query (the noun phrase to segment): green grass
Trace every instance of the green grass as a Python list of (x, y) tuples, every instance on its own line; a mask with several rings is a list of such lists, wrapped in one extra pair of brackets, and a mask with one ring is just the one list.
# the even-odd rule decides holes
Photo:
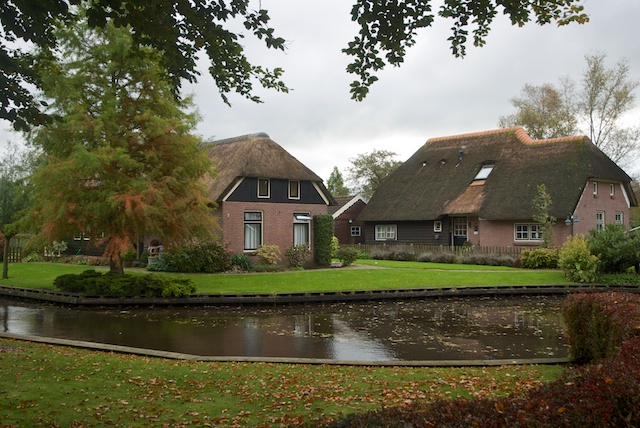
[(315, 421), (324, 417), (334, 418), (343, 413), (361, 412), (387, 406), (400, 405), (409, 401), (462, 397), (494, 397), (521, 393), (557, 377), (563, 369), (559, 366), (518, 366), (459, 368), (383, 367), (273, 364), (265, 363), (207, 363), (169, 360), (108, 353), (10, 340), (0, 338), (0, 418), (2, 426), (277, 426), (305, 422), (313, 426)]
[[(560, 271), (515, 269), (506, 267), (498, 268), (485, 266), (454, 265), (411, 262), (378, 261), (383, 268), (360, 268), (356, 267), (254, 274), (167, 274), (175, 276), (191, 278), (196, 285), (198, 294), (271, 294), (301, 292), (318, 292), (446, 287), (478, 286), (537, 285), (565, 285), (570, 283)], [(22, 287), (52, 289), (53, 278), (66, 273), (78, 273), (93, 267), (50, 263), (18, 263), (10, 265), (9, 279), (0, 281), (1, 284)], [(132, 273), (148, 273), (143, 269), (127, 269)], [(358, 264), (373, 264), (375, 261), (358, 261)], [(454, 270), (455, 266), (463, 268)]]

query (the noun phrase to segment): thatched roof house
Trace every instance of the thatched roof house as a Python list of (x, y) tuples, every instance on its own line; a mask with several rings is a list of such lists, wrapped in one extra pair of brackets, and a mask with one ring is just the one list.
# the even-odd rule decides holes
[(235, 252), (253, 252), (262, 245), (274, 244), (279, 246), (282, 253), (293, 244), (305, 243), (312, 245), (311, 217), (318, 214), (327, 214), (328, 207), (337, 204), (324, 185), (321, 178), (275, 142), (266, 133), (256, 133), (228, 139), (199, 144), (205, 150), (216, 169), (217, 175), (206, 180), (210, 197), (218, 203), (217, 214), (224, 238), (230, 245), (230, 249)]
[[(539, 184), (545, 184), (553, 202), (550, 214), (563, 221), (570, 214), (582, 216), (581, 230), (596, 227), (596, 212), (607, 213), (605, 222), (620, 221), (620, 216), (628, 223), (628, 207), (638, 205), (630, 185), (631, 178), (584, 136), (536, 140), (531, 139), (521, 127), (482, 132), (431, 139), (383, 182), (360, 215), (359, 220), (370, 223), (443, 221), (452, 228), (450, 218), (467, 218), (467, 227), (474, 227), (474, 234), (467, 233), (466, 240), (480, 241), (480, 234), (485, 236), (483, 245), (489, 245), (489, 241), (479, 224), (488, 221), (530, 222), (533, 217), (533, 202)], [(410, 234), (403, 237), (399, 226), (394, 240), (416, 241)], [(516, 233), (501, 240), (502, 244), (514, 244)], [(374, 231), (370, 230), (366, 241), (375, 241)], [(434, 240), (423, 234), (422, 239), (427, 241)], [(584, 199), (587, 192), (590, 199)], [(593, 191), (599, 185), (601, 189)]]

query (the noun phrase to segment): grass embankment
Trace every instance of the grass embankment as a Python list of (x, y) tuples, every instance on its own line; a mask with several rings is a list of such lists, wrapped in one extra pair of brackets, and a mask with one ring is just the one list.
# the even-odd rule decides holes
[(311, 424), (322, 416), (335, 417), (342, 413), (360, 412), (387, 406), (399, 405), (418, 399), (431, 401), (440, 398), (471, 397), (499, 397), (508, 394), (518, 394), (557, 377), (563, 369), (559, 366), (521, 366), (470, 368), (363, 367), (253, 363), (206, 363), (157, 359), (0, 339), (0, 426), (278, 426), (305, 422)]
[[(357, 262), (359, 266), (340, 268), (298, 271), (262, 274), (168, 274), (192, 279), (196, 285), (198, 294), (271, 294), (301, 292), (318, 292), (422, 288), (468, 286), (545, 285), (565, 285), (570, 283), (560, 271), (531, 270), (502, 267), (436, 264), (432, 263), (382, 261), (366, 260)], [(1, 284), (22, 287), (51, 289), (54, 278), (65, 273), (79, 273), (92, 267), (51, 263), (17, 263), (10, 266), (9, 279), (0, 281)], [(126, 269), (130, 273), (147, 273), (142, 269)]]

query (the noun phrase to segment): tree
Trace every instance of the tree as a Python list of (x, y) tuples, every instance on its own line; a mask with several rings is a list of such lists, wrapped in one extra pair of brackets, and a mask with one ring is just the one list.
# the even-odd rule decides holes
[(359, 155), (357, 157), (350, 159), (351, 165), (348, 169), (350, 180), (355, 183), (355, 187), (365, 199), (369, 200), (382, 181), (391, 173), (400, 166), (401, 162), (393, 159), (397, 154), (390, 151), (374, 149), (372, 152)]
[(37, 130), (32, 142), (44, 150), (47, 162), (33, 177), (35, 187), (32, 219), (41, 225), (41, 234), (47, 242), (67, 238), (78, 232), (100, 239), (99, 243), (106, 245), (105, 254), (110, 260), (111, 270), (122, 274), (121, 253), (130, 249), (143, 233), (157, 234), (168, 244), (211, 234), (214, 226), (201, 180), (204, 175), (211, 172), (211, 164), (204, 152), (197, 147), (197, 138), (189, 134), (197, 120), (197, 115), (182, 112), (188, 105), (186, 101), (178, 102), (172, 97), (172, 87), (163, 70), (160, 59), (163, 54), (151, 48), (135, 48), (129, 29), (107, 24), (102, 30), (91, 30), (84, 20), (55, 35), (63, 47), (59, 57), (49, 61), (47, 75), (41, 80), (45, 98), (53, 100), (51, 109), (60, 119)]
[(345, 186), (343, 177), (341, 173), (335, 165), (327, 181), (327, 188), (334, 197), (349, 196), (351, 191)]
[(541, 224), (542, 232), (542, 241), (541, 246), (544, 248), (552, 248), (555, 246), (554, 241), (554, 228), (557, 218), (551, 215), (552, 199), (550, 194), (548, 193), (546, 185), (544, 183), (537, 186), (537, 193), (533, 201), (533, 205), (534, 211), (533, 220)]
[(499, 118), (499, 127), (508, 127), (519, 125), (524, 127), (528, 135), (535, 139), (553, 138), (574, 135), (577, 131), (577, 120), (574, 106), (566, 93), (549, 84), (544, 84), (540, 86), (525, 84), (520, 97), (515, 97), (510, 101), (516, 109), (516, 113)]
[[(288, 90), (280, 78), (283, 71), (279, 69), (269, 70), (249, 62), (240, 40), (244, 35), (231, 29), (233, 20), (242, 20), (245, 28), (271, 48), (284, 50), (285, 40), (275, 35), (266, 10), (251, 10), (248, 0), (226, 2), (222, 0), (133, 0), (41, 0), (36, 3), (25, 0), (4, 0), (0, 5), (0, 24), (3, 30), (0, 39), (0, 118), (11, 121), (16, 129), (27, 129), (29, 124), (41, 124), (50, 119), (41, 111), (40, 101), (32, 93), (29, 85), (41, 86), (42, 71), (38, 64), (38, 57), (21, 47), (24, 43), (32, 44), (46, 52), (57, 48), (59, 41), (55, 29), (75, 25), (77, 13), (85, 7), (89, 28), (104, 28), (109, 22), (117, 27), (131, 28), (134, 48), (150, 46), (162, 52), (161, 65), (166, 71), (175, 94), (179, 93), (181, 80), (194, 82), (199, 74), (196, 67), (196, 59), (204, 50), (210, 61), (209, 69), (225, 102), (227, 93), (235, 91), (255, 101), (260, 101), (254, 94), (254, 84), (283, 91)], [(431, 26), (435, 18), (430, 0), (395, 0), (384, 2), (369, 0), (356, 0), (351, 12), (353, 21), (360, 26), (359, 35), (342, 51), (354, 58), (347, 70), (358, 77), (351, 85), (352, 98), (362, 101), (377, 78), (373, 73), (380, 71), (388, 64), (398, 66), (403, 62), (407, 49), (415, 44), (415, 36), (418, 29)], [(543, 0), (535, 2), (512, 2), (501, 0), (486, 0), (470, 2), (446, 0), (438, 13), (438, 17), (454, 20), (450, 39), (453, 55), (465, 56), (469, 26), (473, 25), (473, 44), (481, 47), (500, 8), (513, 25), (521, 26), (533, 20), (540, 25), (552, 22), (563, 25), (573, 22), (583, 23), (589, 21), (580, 0)]]
[(615, 162), (622, 166), (628, 165), (636, 159), (640, 153), (640, 127), (636, 126), (625, 127), (622, 123), (623, 115), (635, 107), (635, 90), (640, 82), (631, 78), (627, 59), (620, 60), (613, 68), (607, 68), (605, 64), (606, 55), (599, 53), (585, 55), (587, 67), (583, 74), (581, 84), (577, 86), (571, 79), (563, 78), (557, 87), (548, 83), (541, 86), (524, 85), (521, 97), (514, 97), (511, 102), (517, 111), (513, 114), (501, 117), (498, 125), (502, 127), (518, 125), (523, 126), (529, 135), (538, 139), (560, 137), (581, 133), (588, 135), (592, 142)]
[(10, 241), (15, 235), (19, 233), (19, 222), (21, 215), (28, 206), (30, 202), (31, 189), (28, 177), (32, 163), (30, 156), (27, 152), (19, 152), (15, 146), (9, 144), (8, 153), (0, 162), (0, 231), (4, 235), (2, 279), (8, 279), (8, 269)]

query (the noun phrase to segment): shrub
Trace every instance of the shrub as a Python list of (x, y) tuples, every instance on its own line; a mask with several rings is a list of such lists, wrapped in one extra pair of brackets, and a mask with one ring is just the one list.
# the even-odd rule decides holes
[(164, 276), (146, 275), (119, 275), (108, 273), (103, 274), (94, 270), (87, 270), (80, 274), (68, 274), (57, 277), (54, 281), (54, 286), (61, 291), (111, 297), (131, 297), (135, 296), (150, 297), (185, 297), (196, 291), (196, 287), (189, 278), (173, 278)]
[(252, 272), (282, 272), (286, 270), (286, 266), (279, 264), (254, 264), (252, 267)]
[(247, 271), (247, 272), (252, 270), (252, 264), (248, 255), (241, 253), (237, 253), (232, 256), (231, 261), (232, 266), (238, 269), (243, 271)]
[(566, 278), (572, 281), (584, 283), (593, 282), (595, 279), (599, 261), (597, 257), (592, 255), (588, 247), (586, 239), (581, 235), (574, 237), (569, 237), (562, 247), (559, 254), (558, 266), (564, 271)]
[(340, 248), (340, 246), (338, 238), (336, 236), (332, 236), (331, 241), (331, 256), (332, 258), (336, 257), (337, 252)]
[(450, 264), (455, 263), (458, 261), (456, 254), (446, 251), (442, 252), (434, 253), (434, 256), (432, 262), (439, 263), (446, 263)]
[(331, 266), (332, 239), (334, 235), (334, 229), (333, 216), (326, 214), (328, 215), (318, 215), (314, 216), (314, 258), (320, 265), (327, 266)]
[(395, 247), (390, 250), (388, 256), (390, 260), (403, 261), (415, 261), (415, 253), (413, 249), (409, 247)]
[(276, 265), (281, 261), (280, 250), (277, 245), (263, 245), (257, 250), (256, 254), (262, 264), (272, 265)]
[(152, 271), (178, 272), (187, 273), (212, 273), (228, 271), (231, 267), (231, 253), (227, 250), (227, 245), (220, 242), (202, 242), (176, 249), (171, 249), (163, 251), (160, 258), (146, 268)]
[(341, 262), (343, 266), (348, 266), (352, 264), (357, 260), (359, 253), (357, 249), (353, 248), (347, 248), (340, 248), (337, 253), (336, 256)]
[(44, 260), (43, 256), (34, 252), (31, 252), (21, 260), (25, 263), (34, 262), (43, 262)]
[(640, 236), (636, 233), (626, 233), (625, 229), (622, 225), (612, 224), (607, 224), (603, 230), (591, 230), (588, 240), (588, 245), (591, 252), (599, 258), (599, 271), (605, 273), (621, 273), (640, 262)]
[(558, 249), (550, 248), (539, 248), (535, 249), (522, 251), (520, 255), (520, 262), (524, 268), (535, 269), (555, 269), (558, 267), (559, 251)]
[(310, 250), (306, 244), (300, 244), (298, 245), (294, 245), (290, 247), (285, 250), (285, 256), (288, 260), (289, 264), (292, 268), (302, 268), (304, 265), (310, 254)]
[(374, 250), (371, 254), (371, 258), (375, 260), (390, 260), (390, 252), (385, 250)]
[(490, 266), (507, 266), (511, 267), (515, 265), (517, 261), (516, 257), (505, 254), (493, 253), (482, 253), (475, 252), (469, 253), (463, 255), (458, 258), (457, 262), (463, 264), (485, 265)]
[(416, 257), (416, 259), (417, 261), (422, 262), (433, 262), (434, 256), (434, 254), (430, 252), (425, 252), (420, 254)]

